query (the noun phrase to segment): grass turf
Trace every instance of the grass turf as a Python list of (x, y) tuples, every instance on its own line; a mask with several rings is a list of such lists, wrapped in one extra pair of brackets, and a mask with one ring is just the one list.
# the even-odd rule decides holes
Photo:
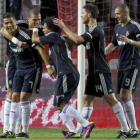
[[(29, 132), (30, 138), (30, 140), (62, 140), (63, 134), (62, 136), (61, 129), (47, 128), (30, 128)], [(117, 138), (115, 138), (118, 134), (116, 133), (120, 130), (116, 129), (94, 129), (91, 134), (91, 137), (87, 139), (90, 140), (114, 140)], [(129, 139), (130, 140), (138, 140), (139, 138), (139, 137), (137, 138), (128, 138), (125, 140)], [(2, 134), (2, 129), (0, 129), (0, 134)], [(83, 139), (85, 138), (80, 138), (80, 140)], [(71, 139), (74, 140), (74, 138)], [(19, 137), (18, 139), (20, 139)], [(23, 140), (23, 138), (21, 139)]]

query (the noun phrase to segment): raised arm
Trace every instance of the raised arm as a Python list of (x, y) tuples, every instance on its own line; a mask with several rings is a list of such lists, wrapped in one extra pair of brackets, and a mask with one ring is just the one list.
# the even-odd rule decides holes
[(12, 40), (13, 36), (9, 34), (9, 33), (4, 27), (2, 28), (1, 28), (0, 32), (1, 32), (3, 36), (9, 40)]
[(32, 42), (36, 44), (41, 44), (38, 33), (38, 29), (36, 28), (34, 28), (33, 31), (32, 38)]
[(3, 35), (4, 37), (11, 41), (16, 45), (18, 46), (16, 47), (21, 47), (25, 48), (28, 47), (28, 46), (26, 42), (22, 42), (13, 36), (3, 27), (0, 31)]
[(84, 39), (80, 36), (74, 33), (67, 27), (65, 25), (63, 21), (59, 19), (55, 18), (53, 21), (53, 23), (59, 27), (59, 28), (63, 29), (63, 30), (66, 34), (74, 43), (78, 44), (82, 44), (84, 41)]

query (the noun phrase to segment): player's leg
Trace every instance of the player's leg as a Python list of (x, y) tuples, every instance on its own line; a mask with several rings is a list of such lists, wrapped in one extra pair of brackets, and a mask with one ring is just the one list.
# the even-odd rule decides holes
[(9, 124), (10, 124), (9, 130), (7, 134), (7, 137), (15, 137), (15, 133), (16, 123), (18, 119), (18, 118), (21, 108), (19, 100), (20, 102), (20, 92), (22, 87), (23, 81), (21, 74), (23, 74), (18, 71), (16, 71), (13, 82), (13, 91), (12, 100), (10, 114), (10, 120)]
[[(93, 111), (93, 101), (95, 98), (95, 96), (93, 95), (96, 91), (95, 90), (94, 77), (89, 75), (87, 77), (86, 86), (85, 93), (83, 97), (83, 107), (81, 113), (81, 114), (83, 117), (84, 118), (87, 120), (89, 119)], [(84, 129), (82, 125), (79, 123), (78, 122), (77, 128), (77, 132), (78, 132), (82, 135)]]
[(132, 92), (133, 94), (137, 86), (138, 80), (140, 76), (140, 71), (136, 69), (131, 69), (133, 70), (128, 70), (124, 72), (123, 79), (121, 83), (121, 87), (120, 94), (121, 99), (123, 102), (123, 104), (126, 116), (130, 127), (133, 131), (135, 134), (131, 137), (137, 137), (139, 134), (136, 121), (135, 113), (135, 109), (134, 104), (132, 100)]
[[(113, 90), (113, 86), (111, 78), (111, 74), (109, 73), (103, 73), (105, 74), (100, 74), (99, 78), (100, 78), (102, 89), (103, 93), (103, 97), (106, 101), (112, 108), (121, 125), (121, 131), (127, 134), (128, 132), (129, 134), (129, 127), (128, 127), (126, 119), (124, 113), (123, 108), (120, 102), (119, 103), (115, 96), (113, 92), (114, 92)], [(126, 136), (127, 138), (127, 135)]]
[[(4, 104), (4, 118), (3, 129), (3, 133), (7, 132), (9, 128), (9, 120), (11, 105), (12, 100), (12, 96), (13, 90), (12, 92), (13, 80), (16, 69), (16, 64), (15, 59), (11, 59), (7, 61), (5, 70), (6, 76), (6, 83), (7, 93), (7, 97)], [(4, 135), (0, 136), (3, 137), (3, 136)]]
[(32, 69), (25, 71), (24, 80), (21, 92), (20, 101), (21, 107), (22, 113), (21, 111), (22, 121), (22, 132), (17, 135), (18, 138), (21, 137), (29, 138), (29, 126), (30, 114), (31, 108), (30, 103), (30, 99), (32, 95), (32, 93), (40, 92), (39, 91), (40, 85), (42, 74), (42, 68), (40, 67), (37, 69)]
[[(57, 92), (55, 96), (55, 100), (57, 108), (60, 110), (66, 115), (74, 119), (78, 122), (82, 124), (82, 126), (86, 127), (88, 129), (89, 133), (91, 132), (92, 128), (92, 124), (83, 118), (78, 112), (75, 108), (69, 105), (68, 104), (69, 101), (74, 93), (74, 92), (77, 87), (79, 79), (79, 76), (78, 79), (75, 79), (76, 76), (73, 74), (68, 74), (66, 75), (65, 75), (58, 79), (57, 84), (56, 84), (58, 88), (57, 87)], [(76, 133), (76, 129), (75, 128), (75, 133), (72, 132), (65, 136), (65, 138), (66, 138), (70, 137)], [(85, 138), (88, 134), (86, 132)], [(61, 90), (60, 88), (61, 87)]]

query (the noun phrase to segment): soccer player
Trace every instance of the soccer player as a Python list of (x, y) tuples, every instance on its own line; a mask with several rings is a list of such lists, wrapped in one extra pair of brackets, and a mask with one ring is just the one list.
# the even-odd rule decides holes
[[(3, 131), (3, 135), (0, 136), (0, 138), (6, 137), (5, 136), (5, 134), (9, 128), (9, 119), (11, 104), (12, 92), (13, 94), (12, 90), (13, 80), (16, 69), (16, 62), (15, 58), (14, 53), (10, 48), (8, 45), (9, 45), (7, 42), (7, 49), (6, 53), (7, 59), (8, 60), (6, 64), (5, 70), (6, 76), (6, 83), (7, 93), (7, 97), (4, 103), (4, 116)], [(15, 23), (18, 25), (19, 27), (19, 25), (22, 26), (27, 27), (27, 23), (23, 22), (23, 20), (21, 20)], [(21, 122), (20, 122), (16, 124), (16, 133), (17, 135), (20, 131), (21, 126), (20, 128), (20, 126)], [(20, 118), (19, 120), (21, 120)]]
[[(40, 56), (39, 53), (41, 54), (42, 58), (46, 65), (50, 64), (50, 63), (45, 53), (44, 49), (36, 45), (32, 45), (31, 39), (32, 33), (32, 31), (22, 28), (17, 27), (15, 19), (10, 13), (7, 13), (3, 15), (3, 28), (1, 29), (1, 33), (10, 40), (9, 43), (10, 48), (13, 50), (17, 64), (17, 68), (16, 72), (14, 76), (13, 85), (13, 90), (11, 107), (10, 116), (10, 125), (9, 130), (5, 133), (5, 138), (15, 138), (15, 127), (17, 119), (19, 115), (19, 110), (22, 109), (22, 114), (21, 112), (22, 118), (22, 123), (24, 136), (25, 138), (29, 138), (28, 132), (28, 128), (30, 116), (30, 104), (29, 100), (33, 92), (39, 91), (38, 86), (39, 80), (41, 79), (42, 73), (42, 61)], [(54, 73), (54, 71), (51, 67), (49, 71), (50, 72)], [(17, 46), (24, 46), (24, 48), (21, 48)], [(8, 35), (12, 35), (9, 38)], [(19, 103), (21, 105), (21, 109), (19, 105)], [(14, 36), (16, 37), (11, 37)]]
[[(97, 97), (103, 97), (106, 101), (112, 108), (121, 125), (121, 132), (125, 132), (126, 136), (122, 138), (124, 138), (131, 134), (124, 114), (122, 105), (121, 104), (116, 98), (114, 94), (112, 82), (110, 69), (106, 60), (105, 51), (105, 37), (103, 29), (98, 25), (96, 20), (98, 15), (98, 9), (95, 5), (89, 4), (88, 4), (83, 7), (82, 16), (83, 24), (87, 25), (90, 28), (85, 33), (80, 36), (74, 33), (67, 27), (66, 27), (64, 23), (59, 19), (54, 20), (55, 25), (58, 25), (74, 43), (79, 44), (84, 44), (86, 48), (88, 57), (89, 67), (86, 85), (84, 97), (84, 106), (82, 110), (81, 114), (84, 118), (89, 119), (93, 111), (93, 100)], [(78, 126), (77, 131), (81, 131), (81, 126)], [(116, 137), (121, 139), (120, 135)]]
[[(9, 117), (11, 104), (12, 90), (12, 85), (14, 76), (16, 69), (16, 60), (15, 62), (14, 52), (9, 48), (11, 47), (7, 47), (7, 53), (8, 61), (6, 65), (6, 79), (7, 93), (7, 97), (4, 104), (4, 118), (3, 131), (3, 135), (0, 136), (0, 138), (1, 138), (5, 137), (5, 134), (9, 128)], [(40, 12), (37, 11), (39, 10), (33, 9), (29, 12), (27, 19), (27, 22), (23, 20), (19, 20), (16, 22), (18, 26), (31, 29), (35, 28), (35, 27), (39, 29), (39, 34), (40, 36), (44, 35), (41, 28), (40, 29), (41, 21), (41, 16)], [(24, 133), (22, 132), (21, 131), (21, 116), (19, 116), (16, 123), (16, 127), (15, 134), (16, 132), (16, 137), (24, 137)], [(38, 83), (38, 86), (40, 86), (40, 83)], [(39, 80), (38, 80), (39, 82), (41, 81)], [(27, 23), (28, 21), (28, 25)]]
[[(66, 138), (71, 138), (80, 137), (80, 134), (76, 132), (76, 129), (71, 119), (72, 118), (73, 118), (83, 126), (85, 127), (85, 138), (88, 138), (93, 128), (93, 123), (86, 120), (79, 114), (77, 110), (68, 104), (69, 101), (73, 95), (78, 85), (79, 81), (79, 73), (76, 68), (73, 64), (71, 60), (70, 51), (69, 53), (68, 47), (63, 38), (60, 34), (61, 30), (59, 27), (53, 24), (53, 17), (49, 17), (44, 20), (44, 22), (43, 31), (45, 35), (41, 37), (38, 36), (36, 28), (33, 31), (32, 42), (38, 44), (49, 44), (50, 46), (50, 60), (55, 69), (57, 73), (57, 80), (55, 85), (54, 104), (55, 108), (59, 111), (59, 115), (63, 122), (67, 127), (70, 131), (63, 137)], [(47, 65), (47, 68), (53, 67), (51, 65)]]
[(127, 120), (130, 127), (134, 133), (134, 137), (137, 137), (139, 134), (136, 121), (134, 104), (132, 100), (132, 95), (136, 89), (140, 75), (140, 28), (140, 24), (130, 19), (130, 11), (127, 5), (125, 4), (121, 4), (116, 6), (115, 10), (115, 14), (117, 21), (118, 19), (119, 24), (117, 24), (114, 30), (114, 34), (113, 38), (111, 42), (106, 48), (106, 54), (108, 54), (112, 52), (118, 45), (119, 49), (119, 56), (118, 67), (117, 86), (117, 91), (120, 95), (120, 97), (123, 102), (123, 104)]

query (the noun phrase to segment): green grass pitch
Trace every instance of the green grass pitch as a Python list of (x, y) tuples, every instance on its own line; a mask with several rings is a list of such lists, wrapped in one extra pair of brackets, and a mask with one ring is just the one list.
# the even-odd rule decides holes
[[(63, 137), (61, 133), (61, 129), (47, 128), (30, 128), (29, 133), (30, 137), (29, 140), (62, 140), (62, 136)], [(91, 134), (91, 138), (88, 138), (88, 140), (114, 140), (116, 139), (115, 137), (119, 134), (117, 134), (119, 130), (117, 129), (99, 129), (95, 128), (92, 132)], [(128, 138), (125, 140), (129, 139), (130, 140), (138, 140), (140, 139), (139, 137), (137, 138)], [(0, 134), (2, 134), (2, 129), (0, 129)], [(83, 139), (85, 138), (80, 138), (80, 140)], [(73, 137), (72, 140), (74, 140)], [(18, 139), (20, 139), (19, 137)], [(21, 139), (23, 140), (23, 138)]]

